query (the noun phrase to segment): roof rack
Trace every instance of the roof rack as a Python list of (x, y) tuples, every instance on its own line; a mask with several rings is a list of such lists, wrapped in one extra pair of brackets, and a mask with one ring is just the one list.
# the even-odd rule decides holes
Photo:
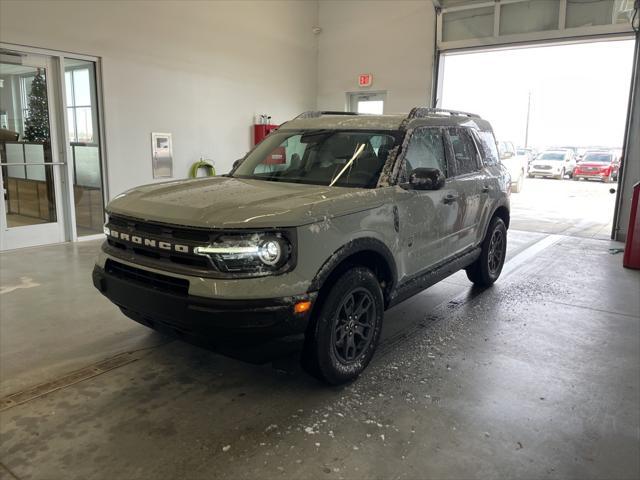
[(443, 109), (439, 108), (419, 107), (414, 107), (407, 116), (407, 120), (418, 118), (424, 118), (434, 114), (437, 115), (462, 116), (466, 116), (472, 118), (481, 118), (478, 114), (454, 110)]
[(353, 116), (360, 115), (354, 112), (336, 111), (306, 111), (294, 118), (297, 119), (314, 118), (318, 118), (325, 115), (334, 115)]

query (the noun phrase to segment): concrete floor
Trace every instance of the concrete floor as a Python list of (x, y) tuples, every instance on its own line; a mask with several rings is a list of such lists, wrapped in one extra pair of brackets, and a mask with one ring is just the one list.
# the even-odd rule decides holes
[[(359, 380), (344, 388), (327, 388), (301, 372), (294, 357), (259, 366), (240, 362), (161, 336), (128, 320), (92, 288), (89, 275), (98, 242), (89, 242), (23, 250), (0, 254), (0, 479), (183, 478), (640, 478), (640, 272), (621, 268), (622, 255), (608, 252), (621, 245), (584, 236), (549, 235), (512, 229), (509, 236), (508, 262), (499, 283), (485, 292), (475, 292), (461, 272), (387, 312), (381, 345), (370, 367)], [(41, 390), (27, 388), (45, 383)]]

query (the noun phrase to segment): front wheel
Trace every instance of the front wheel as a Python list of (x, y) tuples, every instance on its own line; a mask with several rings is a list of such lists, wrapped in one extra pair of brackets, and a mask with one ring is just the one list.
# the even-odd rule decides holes
[(316, 313), (311, 331), (307, 333), (303, 355), (303, 366), (309, 373), (330, 384), (337, 385), (353, 380), (366, 368), (374, 354), (381, 332), (384, 307), (382, 291), (377, 278), (371, 270), (363, 267), (354, 267), (342, 275), (330, 288)]
[(506, 256), (507, 240), (507, 230), (504, 221), (498, 217), (494, 217), (491, 221), (485, 237), (481, 245), (481, 253), (478, 259), (466, 269), (467, 276), (475, 285), (483, 287), (490, 287), (498, 278), (502, 270)]

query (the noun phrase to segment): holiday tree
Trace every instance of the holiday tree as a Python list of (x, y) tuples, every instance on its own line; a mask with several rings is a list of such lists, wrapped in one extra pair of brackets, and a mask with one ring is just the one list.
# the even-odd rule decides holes
[(48, 142), (50, 137), (49, 130), (48, 105), (45, 79), (39, 68), (32, 82), (28, 103), (28, 116), (25, 121), (25, 131), (24, 136), (25, 140), (35, 142)]

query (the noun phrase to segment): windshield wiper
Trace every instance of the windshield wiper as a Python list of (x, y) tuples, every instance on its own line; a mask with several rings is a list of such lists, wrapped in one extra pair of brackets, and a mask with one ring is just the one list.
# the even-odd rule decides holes
[(364, 149), (365, 145), (363, 142), (357, 149), (351, 159), (349, 160), (338, 174), (331, 182), (328, 187), (332, 187), (340, 178), (343, 174), (351, 165)]

